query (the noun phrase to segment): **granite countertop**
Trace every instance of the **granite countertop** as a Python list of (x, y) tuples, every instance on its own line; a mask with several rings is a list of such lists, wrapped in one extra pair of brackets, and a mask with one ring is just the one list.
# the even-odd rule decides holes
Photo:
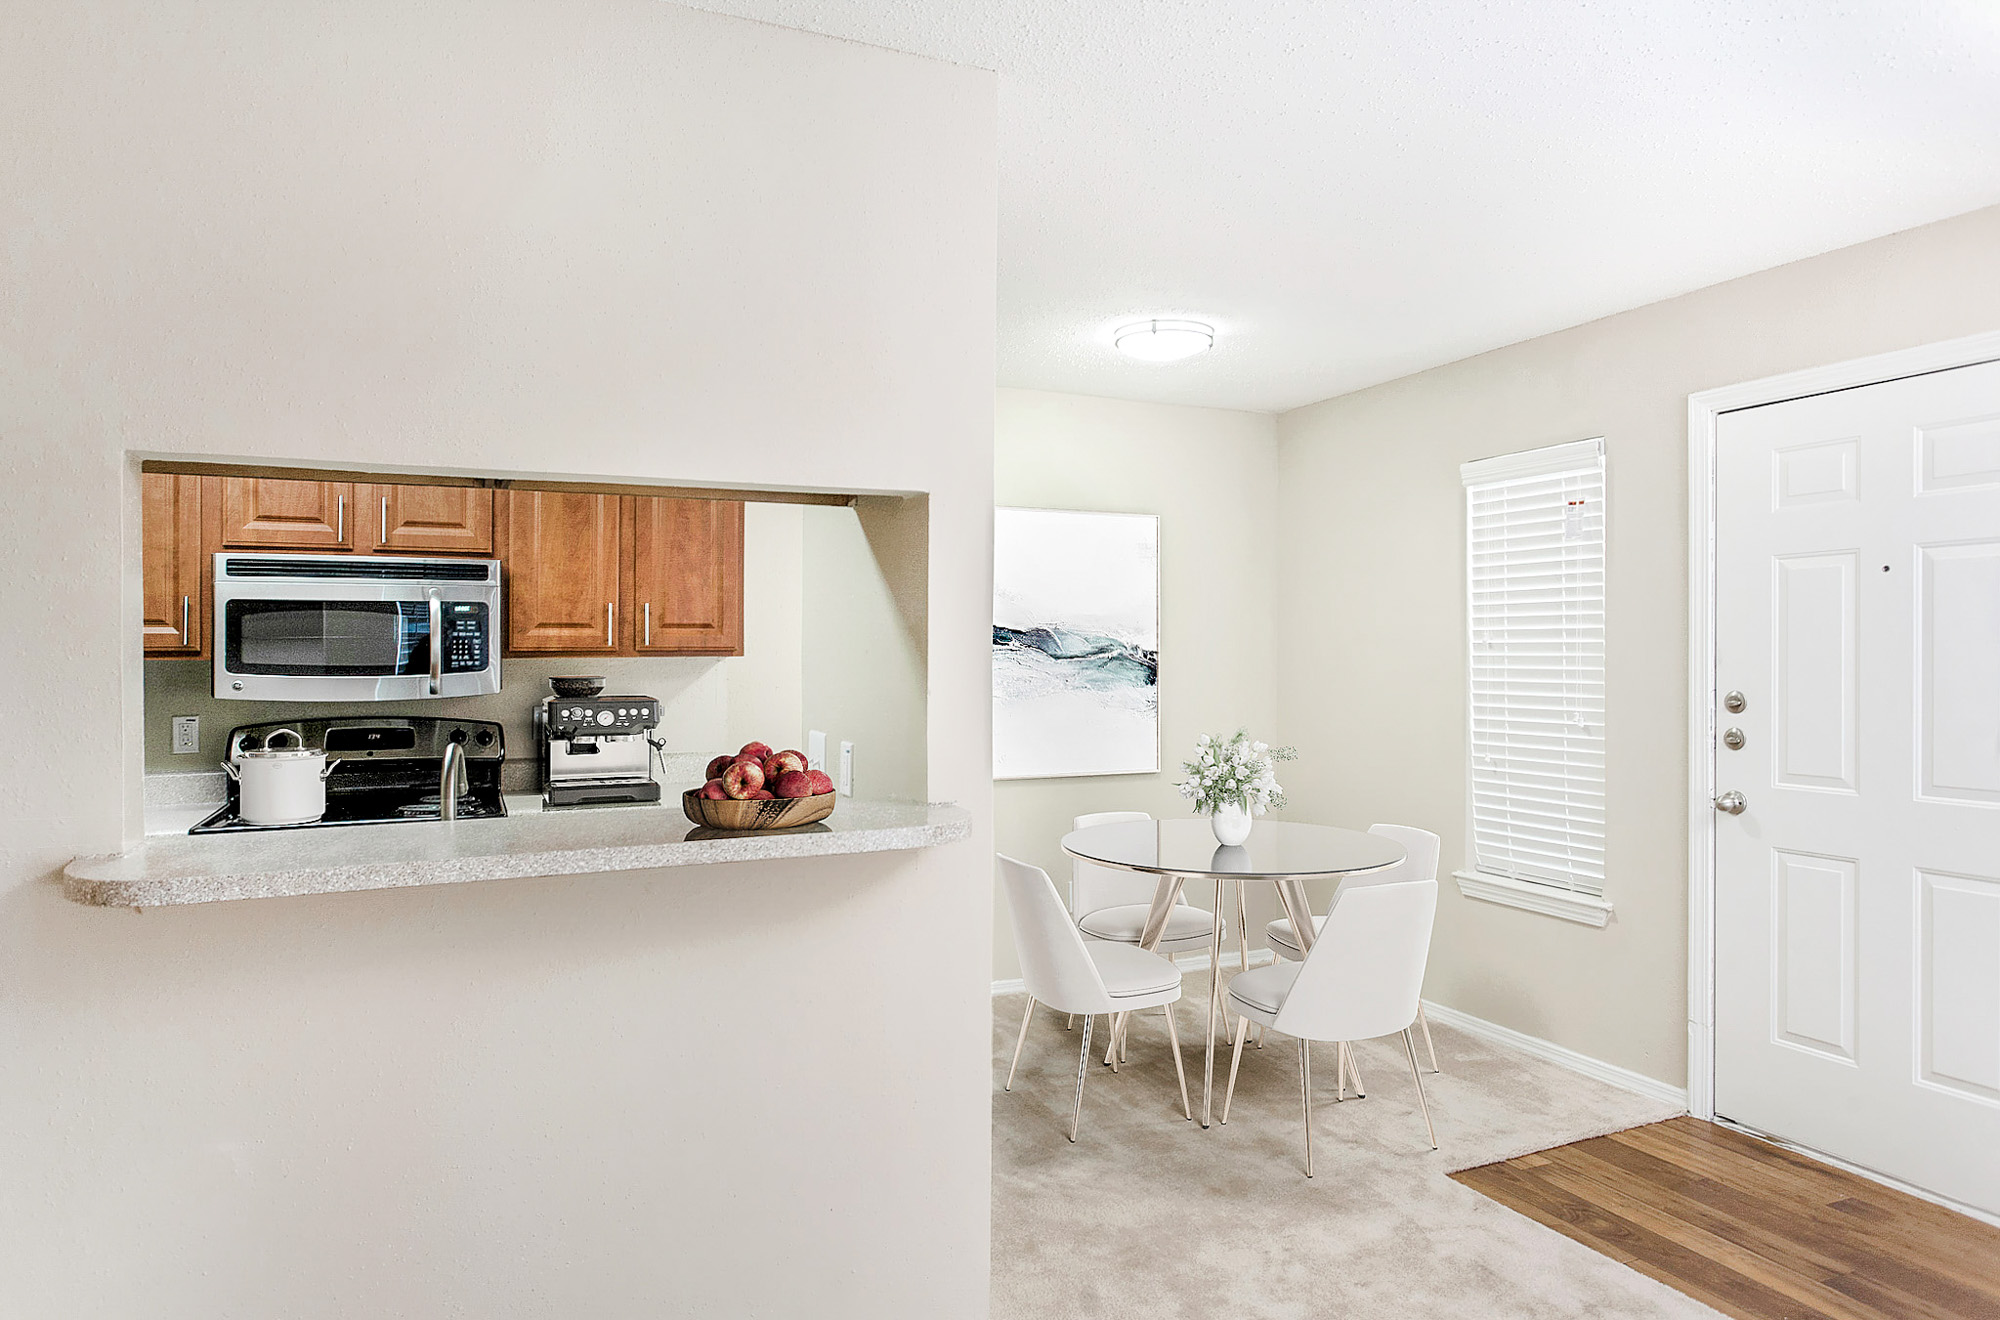
[(665, 867), (908, 850), (956, 842), (970, 835), (970, 813), (954, 805), (841, 800), (827, 821), (786, 831), (728, 833), (698, 829), (687, 821), (672, 793), (665, 804), (541, 811), (539, 796), (507, 796), (508, 818), (453, 822), (417, 822), (218, 834), (153, 833), (123, 855), (76, 858), (63, 871), (64, 894), (71, 900), (88, 905), (145, 907), (515, 878), (578, 875)]

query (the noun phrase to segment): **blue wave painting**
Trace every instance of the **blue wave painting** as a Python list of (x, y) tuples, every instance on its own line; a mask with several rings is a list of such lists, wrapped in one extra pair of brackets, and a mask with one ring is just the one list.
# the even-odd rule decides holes
[(1158, 519), (1152, 516), (1002, 508), (995, 511), (995, 610), (992, 630), (995, 778), (1018, 778), (1145, 773), (1158, 771)]
[(1157, 687), (1157, 651), (1133, 646), (1112, 637), (1057, 627), (1010, 628), (997, 625), (992, 630), (997, 663), (1003, 652), (1022, 672), (1045, 675), (1056, 684), (1078, 690), (1107, 692), (1129, 687), (1150, 688)]

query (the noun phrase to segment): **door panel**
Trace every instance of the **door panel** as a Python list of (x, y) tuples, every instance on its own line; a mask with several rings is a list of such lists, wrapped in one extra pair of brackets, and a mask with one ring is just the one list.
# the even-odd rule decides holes
[(145, 654), (152, 656), (196, 657), (205, 651), (204, 591), (205, 571), (202, 528), (202, 478), (175, 474), (143, 473), (142, 478), (142, 628)]
[(495, 498), (506, 581), (503, 596), (508, 651), (518, 653), (571, 654), (610, 654), (621, 650), (617, 605), (621, 589), (621, 506), (626, 497), (534, 491), (500, 491)]
[(1748, 703), (1740, 715), (1716, 711), (1717, 726), (1741, 730), (1741, 749), (1715, 748), (1717, 789), (1742, 791), (1748, 809), (1719, 819), (1716, 835), (1716, 1113), (1728, 1119), (2000, 1214), (2000, 707), (2000, 364), (1987, 364), (1729, 413), (1717, 421), (1716, 691), (1742, 690)]
[(1776, 558), (1777, 682), (1774, 687), (1779, 758), (1777, 781), (1788, 785), (1854, 791), (1856, 756), (1855, 554), (1833, 554)]
[(1921, 428), (1918, 433), (1921, 470), (1920, 490), (1927, 493), (1955, 489), (2000, 486), (2000, 416), (1988, 416), (1955, 423)]
[(1921, 793), (1927, 798), (2000, 806), (2000, 685), (2000, 541), (1920, 548), (1920, 726), (1918, 731)]
[(1843, 1061), (1853, 1061), (1856, 1012), (1856, 863), (1851, 859), (1819, 857), (1774, 850), (1773, 964), (1775, 969), (1774, 1038)]
[(394, 554), (491, 554), (494, 546), (493, 531), (494, 496), (492, 489), (433, 485), (366, 484), (356, 488), (361, 517), (372, 518), (370, 540), (376, 552)]
[(740, 502), (641, 496), (627, 498), (627, 513), (633, 529), (633, 596), (631, 610), (634, 651), (643, 654), (741, 655), (743, 646), (742, 593), (743, 506)]
[(221, 507), (220, 518), (222, 544), (229, 548), (291, 549), (324, 551), (353, 549), (355, 542), (356, 511), (352, 483), (281, 479), (225, 477), (220, 480)]
[(2000, 1105), (2000, 879), (1919, 872), (1921, 917), (1918, 977), (1924, 1040), (1918, 1077), (1927, 1084)]

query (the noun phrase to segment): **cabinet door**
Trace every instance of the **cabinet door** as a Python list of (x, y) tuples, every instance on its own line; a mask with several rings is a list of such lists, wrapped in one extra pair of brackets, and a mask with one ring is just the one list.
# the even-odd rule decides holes
[(147, 655), (197, 657), (204, 651), (203, 569), (201, 506), (202, 481), (199, 477), (145, 472), (142, 476), (142, 601), (144, 650)]
[(379, 554), (490, 554), (493, 549), (493, 490), (481, 488), (428, 485), (363, 484), (355, 488), (359, 514), (364, 521), (364, 542)]
[(623, 620), (617, 617), (621, 590), (621, 502), (620, 496), (530, 491), (500, 491), (495, 498), (500, 556), (504, 561), (507, 650), (514, 653), (565, 654), (610, 654), (620, 652)]
[(743, 506), (741, 502), (641, 496), (626, 497), (633, 541), (631, 622), (633, 651), (638, 654), (741, 655), (743, 645), (742, 573), (743, 553)]
[(220, 483), (221, 501), (220, 524), (224, 547), (309, 550), (346, 550), (354, 548), (357, 516), (352, 483), (280, 479), (224, 477)]

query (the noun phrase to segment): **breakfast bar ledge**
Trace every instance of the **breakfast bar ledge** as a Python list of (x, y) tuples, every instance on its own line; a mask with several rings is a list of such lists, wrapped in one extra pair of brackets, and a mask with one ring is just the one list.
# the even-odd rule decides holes
[(589, 874), (695, 865), (911, 850), (957, 842), (970, 836), (970, 813), (956, 805), (843, 800), (827, 821), (786, 831), (724, 832), (693, 827), (676, 810), (613, 808), (534, 813), (450, 823), (412, 822), (222, 834), (153, 836), (123, 855), (76, 858), (63, 871), (64, 895), (79, 904), (136, 908), (505, 879)]

